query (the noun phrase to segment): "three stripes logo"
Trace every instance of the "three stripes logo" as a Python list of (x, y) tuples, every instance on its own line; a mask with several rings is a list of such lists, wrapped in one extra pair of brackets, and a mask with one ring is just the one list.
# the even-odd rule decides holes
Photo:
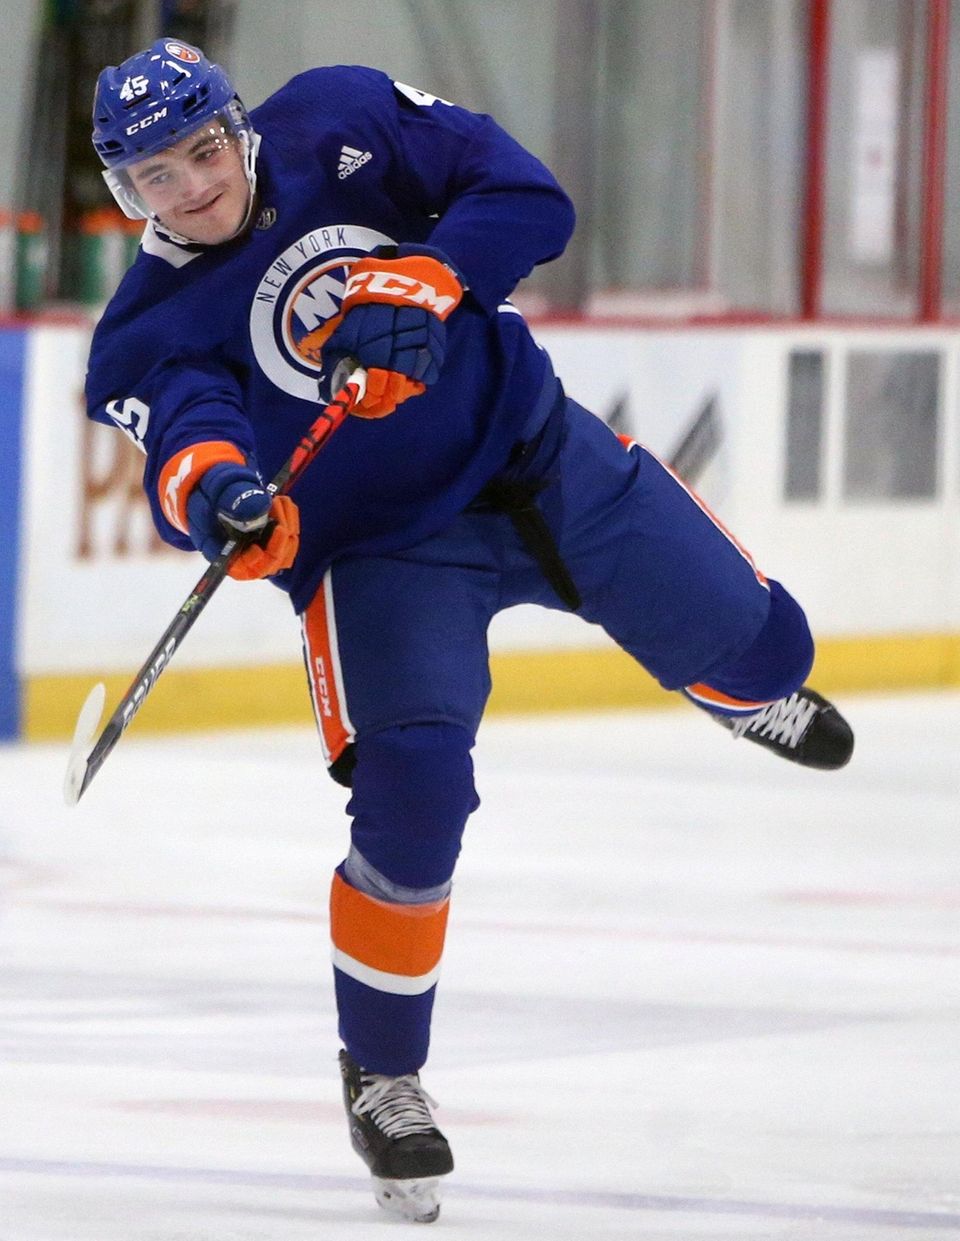
[(362, 151), (347, 145), (343, 145), (340, 155), (338, 170), (338, 179), (342, 180), (351, 175), (372, 159), (372, 153), (368, 151)]

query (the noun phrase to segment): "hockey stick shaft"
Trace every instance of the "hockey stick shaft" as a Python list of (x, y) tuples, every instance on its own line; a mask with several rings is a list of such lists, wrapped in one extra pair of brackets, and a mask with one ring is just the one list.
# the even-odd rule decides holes
[[(87, 755), (81, 775), (79, 764), (84, 757), (75, 753), (82, 730), (79, 723), (65, 789), (68, 802), (75, 805), (142, 706), (157, 680), (227, 574), (232, 563), (248, 544), (250, 539), (229, 539), (200, 578), (147, 658)], [(366, 377), (362, 369), (356, 367), (328, 405), (321, 411), (266, 489), (271, 496), (287, 492), (363, 397)]]

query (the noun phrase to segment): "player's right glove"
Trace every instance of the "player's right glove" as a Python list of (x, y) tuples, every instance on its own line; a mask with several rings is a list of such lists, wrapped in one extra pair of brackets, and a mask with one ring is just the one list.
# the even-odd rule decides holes
[(367, 369), (366, 395), (353, 412), (360, 417), (378, 418), (393, 412), (400, 402), (420, 394), (439, 377), (446, 349), (445, 321), (460, 302), (464, 290), (459, 274), (443, 253), (430, 247), (405, 243), (397, 247), (381, 247), (354, 264), (347, 279), (341, 310), (343, 319), (323, 346), (323, 367), (333, 393), (343, 372), (337, 369), (347, 359), (354, 359)]
[(291, 566), (299, 546), (299, 510), (289, 496), (270, 496), (260, 477), (235, 446), (225, 441), (196, 444), (176, 454), (160, 473), (160, 495), (163, 511), (171, 523), (186, 534), (209, 562), (215, 560), (227, 539), (248, 535), (258, 535), (234, 560), (227, 572), (238, 581), (272, 576)]

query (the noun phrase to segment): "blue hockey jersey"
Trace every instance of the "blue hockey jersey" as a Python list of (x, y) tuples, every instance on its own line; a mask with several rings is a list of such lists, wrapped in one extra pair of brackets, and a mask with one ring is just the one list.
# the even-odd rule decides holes
[(522, 277), (563, 250), (574, 225), (571, 203), (548, 171), (488, 117), (476, 115), (359, 66), (315, 69), (295, 78), (250, 114), (259, 142), (257, 225), (239, 239), (211, 248), (179, 245), (148, 224), (140, 252), (101, 319), (93, 338), (86, 387), (88, 415), (123, 429), (146, 453), (144, 483), (157, 527), (166, 542), (184, 549), (193, 545), (161, 512), (156, 484), (164, 464), (180, 450), (198, 442), (225, 439), (237, 445), (269, 481), (316, 415), (325, 326), (338, 312), (349, 265), (379, 244), (425, 241), (449, 255), (470, 290), (447, 323), (448, 349), (440, 381), (381, 420), (348, 419), (291, 491), (301, 510), (301, 547), (293, 567), (275, 579), (300, 611), (309, 603), (330, 561), (345, 555), (395, 551), (443, 528), (503, 465), (551, 371), (520, 313), (504, 301)]

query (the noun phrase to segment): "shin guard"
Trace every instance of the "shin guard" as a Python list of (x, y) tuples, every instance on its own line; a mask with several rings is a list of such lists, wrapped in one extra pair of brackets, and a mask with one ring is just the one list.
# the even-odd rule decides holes
[(357, 1063), (369, 1071), (394, 1076), (417, 1071), (426, 1060), (433, 1003), (445, 936), (449, 898), (422, 904), (395, 904), (381, 900), (353, 888), (338, 870), (333, 879), (330, 910), (336, 994), (342, 1039)]

